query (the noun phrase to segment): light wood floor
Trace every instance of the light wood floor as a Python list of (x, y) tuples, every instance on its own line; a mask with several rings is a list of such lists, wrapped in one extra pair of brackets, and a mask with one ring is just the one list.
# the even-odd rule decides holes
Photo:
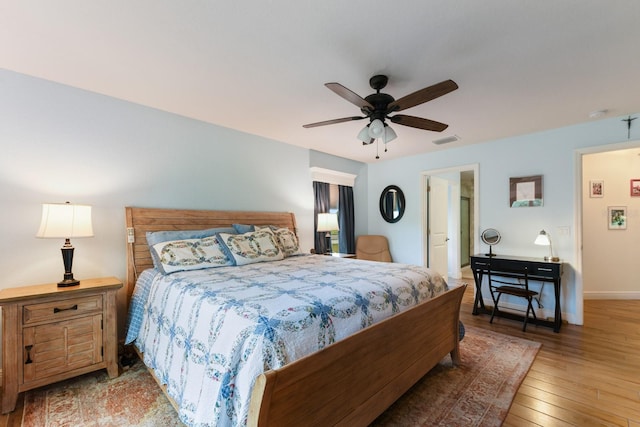
[(461, 319), (464, 324), (528, 339), (542, 343), (542, 347), (515, 398), (504, 426), (613, 426), (640, 427), (640, 300), (584, 300), (584, 326), (563, 325), (559, 334), (548, 328), (529, 325), (526, 332), (521, 331), (521, 322), (499, 318), (489, 325), (489, 315), (471, 315), (473, 303), (473, 279), (470, 279), (461, 310)]
[[(465, 294), (461, 311), (461, 318), (465, 325), (469, 325), (542, 342), (542, 348), (517, 394), (504, 426), (615, 426), (640, 427), (640, 300), (629, 301), (609, 300), (604, 301), (586, 300), (584, 306), (585, 326), (563, 325), (561, 332), (557, 334), (545, 327), (528, 326), (526, 334), (522, 332), (520, 322), (497, 318), (491, 325), (487, 315), (472, 316), (473, 290), (470, 285)], [(10, 414), (0, 416), (0, 427), (8, 426), (17, 427), (21, 426), (21, 394), (17, 410)], [(473, 281), (466, 280), (471, 286)]]

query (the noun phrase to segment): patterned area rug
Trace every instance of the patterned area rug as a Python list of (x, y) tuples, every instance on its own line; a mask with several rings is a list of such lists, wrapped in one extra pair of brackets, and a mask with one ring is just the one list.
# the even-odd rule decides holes
[[(374, 422), (372, 426), (466, 426), (500, 426), (505, 418), (517, 389), (527, 373), (540, 347), (539, 343), (467, 326), (465, 338), (461, 343), (462, 364), (453, 368), (448, 356)], [(112, 381), (108, 379), (106, 372), (101, 371), (26, 392), (22, 427), (97, 426), (182, 426), (174, 410), (144, 366), (139, 362)]]

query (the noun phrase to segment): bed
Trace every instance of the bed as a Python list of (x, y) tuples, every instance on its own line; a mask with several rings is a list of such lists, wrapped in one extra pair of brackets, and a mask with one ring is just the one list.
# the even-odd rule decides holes
[[(146, 316), (126, 334), (187, 425), (248, 425), (252, 426), (329, 425), (367, 426), (447, 354), (458, 364), (459, 309), (464, 287), (449, 289), (440, 277), (421, 267), (304, 254), (297, 248), (283, 258), (239, 265), (220, 265), (212, 268), (157, 272), (147, 241), (147, 233), (174, 230), (223, 229), (214, 236), (230, 245), (242, 238), (232, 234), (257, 236), (271, 233), (285, 236), (297, 233), (294, 215), (290, 213), (156, 209), (126, 207), (128, 245), (126, 293), (128, 307), (143, 305)], [(233, 224), (250, 225), (251, 231), (233, 229)], [(284, 252), (292, 248), (280, 245)]]

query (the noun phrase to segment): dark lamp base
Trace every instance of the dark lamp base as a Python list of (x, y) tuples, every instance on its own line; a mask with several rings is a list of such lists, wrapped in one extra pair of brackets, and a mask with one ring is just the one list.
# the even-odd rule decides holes
[(80, 282), (79, 280), (71, 279), (66, 279), (58, 283), (58, 287), (67, 287), (76, 286), (80, 284)]

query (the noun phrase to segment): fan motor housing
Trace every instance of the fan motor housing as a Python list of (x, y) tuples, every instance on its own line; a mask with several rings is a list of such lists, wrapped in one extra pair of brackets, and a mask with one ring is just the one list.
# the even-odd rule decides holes
[(368, 102), (374, 107), (374, 111), (368, 111), (365, 109), (361, 109), (364, 115), (369, 115), (373, 119), (382, 119), (386, 116), (387, 110), (388, 105), (395, 100), (392, 96), (384, 93), (376, 93), (363, 98)]

